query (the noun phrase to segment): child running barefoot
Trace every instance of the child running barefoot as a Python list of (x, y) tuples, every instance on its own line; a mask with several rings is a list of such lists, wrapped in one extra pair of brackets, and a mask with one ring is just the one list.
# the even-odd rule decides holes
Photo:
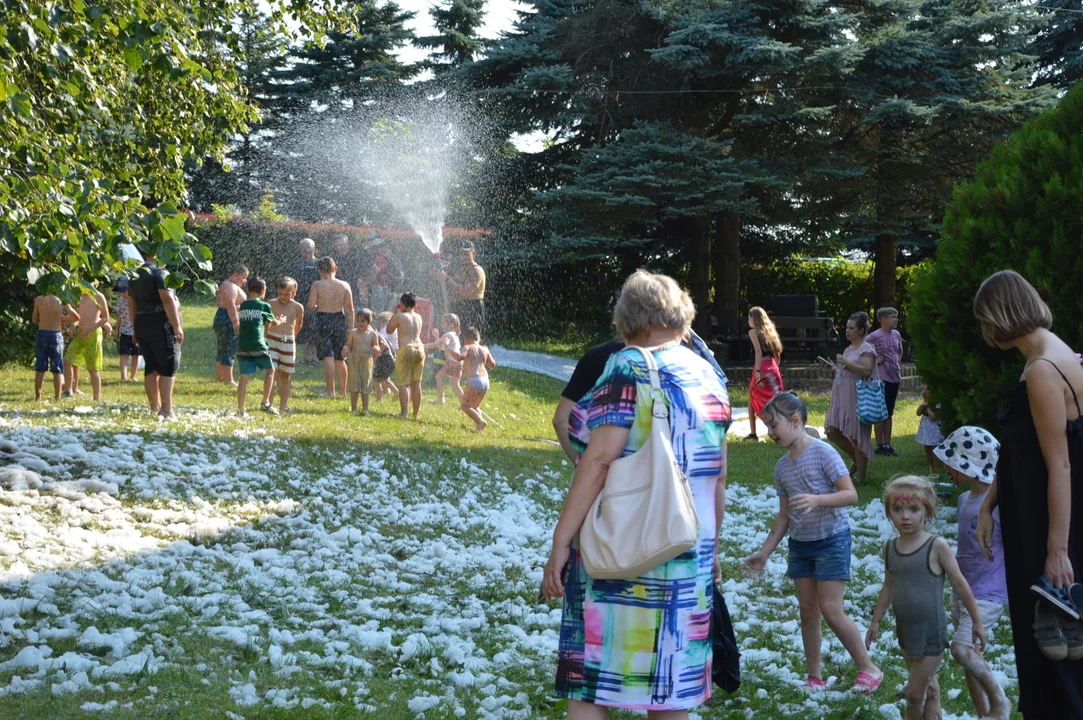
[(398, 350), (398, 343), (396, 334), (387, 332), (386, 327), (392, 316), (392, 312), (381, 312), (376, 315), (375, 325), (379, 338), (381, 349), (374, 362), (374, 383), (377, 403), (381, 401), (386, 392), (393, 397), (398, 396), (398, 388), (391, 379), (395, 366), (395, 356)]
[(775, 486), (780, 501), (777, 519), (762, 546), (744, 561), (743, 566), (756, 575), (763, 572), (767, 559), (789, 531), (789, 558), (787, 575), (794, 580), (799, 601), (802, 635), (809, 675), (802, 689), (810, 691), (826, 689), (821, 667), (822, 617), (846, 649), (859, 670), (852, 690), (865, 694), (875, 692), (883, 680), (883, 674), (871, 661), (858, 629), (842, 608), (845, 586), (850, 577), (851, 531), (846, 507), (857, 503), (858, 496), (844, 462), (838, 452), (827, 442), (812, 437), (806, 432), (807, 408), (794, 392), (784, 392), (775, 396), (763, 409), (761, 417), (775, 443), (788, 451), (775, 466)]
[(366, 307), (356, 313), (356, 328), (350, 331), (343, 353), (348, 359), (348, 391), (351, 396), (351, 412), (357, 413), (358, 394), (362, 397), (362, 414), (366, 416), (372, 415), (369, 409), (369, 397), (373, 389), (373, 371), (374, 357), (380, 353), (380, 335), (371, 327), (374, 316), (373, 312)]
[(443, 349), (445, 353), (445, 362), (435, 376), (438, 396), (433, 402), (437, 404), (445, 404), (444, 383), (448, 383), (459, 400), (464, 394), (459, 382), (462, 375), (462, 363), (447, 351), (460, 352), (461, 344), (458, 333), (460, 332), (460, 321), (457, 315), (450, 313), (443, 315), (441, 322), (441, 329), (442, 335), (435, 341), (425, 345), (427, 350), (436, 348)]
[(909, 671), (909, 679), (904, 692), (906, 700), (905, 720), (937, 720), (941, 719), (940, 692), (937, 675), (948, 642), (946, 613), (944, 603), (944, 577), (948, 578), (973, 622), (971, 634), (974, 649), (979, 653), (985, 649), (986, 637), (980, 609), (951, 549), (943, 539), (930, 534), (924, 529), (938, 507), (935, 491), (927, 479), (915, 476), (903, 476), (890, 481), (884, 491), (883, 501), (889, 518), (899, 533), (899, 537), (884, 543), (885, 580), (866, 635), (866, 646), (870, 647), (877, 637), (881, 621), (889, 606), (894, 608), (897, 638)]
[[(993, 511), (992, 545), (994, 561), (987, 561), (976, 537), (979, 510), (995, 477), (1000, 443), (989, 433), (980, 427), (962, 426), (934, 449), (935, 456), (941, 460), (955, 484), (967, 484), (969, 489), (958, 497), (958, 538), (957, 561), (964, 577), (971, 588), (981, 615), (980, 621), (988, 633), (1007, 608), (1008, 600), (999, 507)], [(980, 652), (975, 651), (971, 638), (973, 620), (956, 592), (952, 595), (952, 615), (955, 631), (951, 646), (952, 657), (963, 667), (971, 697), (979, 717), (991, 720), (1008, 720), (1012, 708)]]
[(480, 405), (489, 388), (488, 370), (496, 367), (496, 363), (487, 347), (480, 344), (480, 332), (472, 327), (463, 332), (464, 345), (461, 352), (456, 352), (446, 347), (449, 356), (461, 361), (464, 366), (466, 382), (460, 404), (461, 409), (474, 421), (476, 430), (480, 432), (485, 430), (488, 424), (481, 415)]

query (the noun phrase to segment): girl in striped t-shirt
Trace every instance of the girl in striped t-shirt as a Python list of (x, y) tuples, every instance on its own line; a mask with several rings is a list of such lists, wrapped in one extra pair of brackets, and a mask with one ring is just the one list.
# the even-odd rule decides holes
[(883, 674), (870, 659), (859, 630), (843, 609), (844, 590), (850, 574), (851, 532), (846, 507), (857, 503), (858, 496), (844, 462), (836, 450), (828, 443), (810, 436), (806, 430), (807, 410), (800, 398), (792, 392), (784, 392), (774, 397), (763, 409), (762, 418), (776, 444), (788, 450), (775, 467), (775, 487), (780, 500), (777, 518), (763, 545), (744, 561), (744, 567), (755, 574), (762, 573), (768, 558), (788, 532), (790, 537), (787, 575), (794, 580), (799, 601), (802, 635), (809, 674), (802, 688), (813, 692), (826, 688), (821, 669), (822, 617), (850, 653), (858, 671), (852, 690), (866, 694), (874, 692), (882, 682)]

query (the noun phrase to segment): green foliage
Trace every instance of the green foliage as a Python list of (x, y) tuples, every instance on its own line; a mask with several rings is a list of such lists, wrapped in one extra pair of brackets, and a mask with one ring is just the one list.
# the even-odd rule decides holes
[(1042, 0), (1038, 4), (1039, 11), (1048, 22), (1035, 36), (1030, 52), (1038, 57), (1037, 83), (1052, 85), (1066, 90), (1083, 79), (1083, 4), (1078, 0)]
[(478, 34), (483, 25), (485, 13), (484, 8), (485, 0), (447, 0), (439, 6), (430, 7), (429, 13), (432, 18), (437, 34), (418, 38), (414, 42), (414, 46), (433, 50), (425, 64), (438, 75), (445, 73), (474, 59), (481, 51), (485, 42)]
[(986, 347), (972, 313), (973, 296), (986, 276), (1003, 269), (1016, 269), (1035, 286), (1054, 312), (1054, 331), (1070, 345), (1078, 347), (1083, 329), (1083, 311), (1079, 299), (1083, 293), (1083, 253), (1079, 252), (1083, 235), (1083, 108), (1083, 85), (1077, 85), (1057, 106), (1026, 125), (979, 166), (976, 177), (958, 187), (944, 221), (945, 228), (934, 263), (916, 280), (911, 323), (919, 369), (936, 401), (942, 402), (946, 428), (966, 422), (996, 428), (995, 416), (1018, 379), (1023, 359), (1017, 353)]
[[(820, 312), (834, 319), (837, 327), (843, 327), (847, 318), (857, 311), (866, 311), (875, 322), (875, 308), (873, 304), (873, 280), (874, 264), (870, 262), (852, 262), (841, 260), (817, 260), (783, 259), (764, 264), (747, 265), (742, 268), (742, 313), (746, 313), (749, 307), (759, 305), (772, 312), (775, 295), (818, 295)], [(896, 297), (893, 305), (900, 313), (900, 330), (906, 335), (910, 311), (911, 293), (914, 277), (929, 264), (927, 260), (923, 264), (899, 267), (896, 271)]]
[(278, 212), (278, 207), (272, 191), (268, 190), (264, 194), (257, 209), (252, 215), (254, 219), (270, 222), (274, 222), (286, 220), (286, 216)]
[[(0, 49), (0, 262), (5, 280), (18, 284), (36, 276), (35, 292), (57, 292), (69, 300), (106, 275), (126, 270), (121, 244), (133, 243), (169, 264), (174, 285), (210, 269), (210, 262), (185, 230), (185, 216), (176, 210), (186, 196), (184, 167), (207, 156), (220, 156), (231, 138), (256, 116), (246, 99), (237, 69), (223, 48), (235, 48), (240, 40), (234, 22), (245, 11), (253, 11), (263, 0), (161, 0), (152, 3), (121, 0), (79, 0), (71, 3), (5, 2)], [(271, 0), (274, 22), (284, 30), (287, 12), (304, 26), (318, 31), (338, 15), (315, 13), (311, 0)], [(12, 311), (22, 296), (5, 284), (3, 304)], [(0, 321), (0, 335), (6, 335), (13, 325)], [(18, 305), (17, 314), (29, 313), (29, 308)]]

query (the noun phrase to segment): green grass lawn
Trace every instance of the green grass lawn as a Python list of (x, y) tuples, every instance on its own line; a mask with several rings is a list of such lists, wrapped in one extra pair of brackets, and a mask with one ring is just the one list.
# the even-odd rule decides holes
[[(120, 384), (115, 346), (107, 349), (103, 402), (81, 397), (35, 404), (30, 369), (0, 367), (0, 437), (16, 444), (23, 455), (8, 459), (40, 472), (43, 487), (0, 491), (0, 718), (149, 718), (267, 718), (562, 717), (564, 704), (550, 697), (559, 609), (536, 604), (539, 568), (572, 471), (552, 439), (550, 420), (561, 382), (499, 367), (484, 408), (499, 424), (479, 435), (454, 403), (424, 406), (419, 422), (396, 420), (397, 401), (374, 404), (374, 418), (350, 416), (348, 402), (323, 399), (322, 370), (299, 367), (290, 416), (265, 416), (250, 393), (248, 419), (234, 418), (235, 391), (214, 382), (213, 306), (185, 303), (186, 342), (175, 394), (180, 420), (161, 424), (147, 411), (141, 383)], [(781, 452), (771, 443), (729, 444), (730, 507), (721, 542), (729, 597), (744, 650), (745, 686), (733, 697), (718, 695), (697, 714), (702, 717), (895, 717), (903, 668), (888, 636), (875, 656), (889, 675), (874, 698), (856, 698), (834, 691), (809, 701), (785, 681), (804, 670), (791, 586), (782, 576), (785, 552), (777, 553), (764, 581), (745, 581), (737, 566), (765, 535), (773, 513), (772, 472)], [(866, 562), (879, 548), (877, 499), (882, 481), (901, 472), (925, 472), (923, 450), (914, 442), (916, 401), (902, 400), (896, 413), (898, 458), (877, 459), (854, 514), (856, 564), (847, 607), (862, 628), (871, 612), (880, 578)], [(940, 675), (950, 716), (971, 710), (958, 669), (946, 661)], [(854, 679), (848, 660), (830, 633), (825, 633), (825, 668), (844, 688)], [(1001, 624), (990, 656), (998, 670), (1011, 665), (1006, 624)], [(100, 634), (139, 635), (110, 649), (84, 637), (92, 625)], [(822, 425), (828, 398), (808, 395), (811, 425)], [(46, 666), (18, 665), (44, 646)], [(953, 535), (950, 511), (937, 524), (938, 531)], [(121, 660), (144, 658), (134, 673)], [(734, 405), (746, 403), (745, 392), (734, 389)]]

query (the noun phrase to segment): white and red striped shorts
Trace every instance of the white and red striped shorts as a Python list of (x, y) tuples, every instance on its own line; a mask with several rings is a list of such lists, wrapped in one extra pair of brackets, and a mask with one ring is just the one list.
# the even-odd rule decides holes
[(296, 342), (294, 336), (282, 336), (269, 333), (266, 336), (268, 344), (268, 348), (273, 367), (277, 370), (290, 374), (295, 373), (295, 366)]

